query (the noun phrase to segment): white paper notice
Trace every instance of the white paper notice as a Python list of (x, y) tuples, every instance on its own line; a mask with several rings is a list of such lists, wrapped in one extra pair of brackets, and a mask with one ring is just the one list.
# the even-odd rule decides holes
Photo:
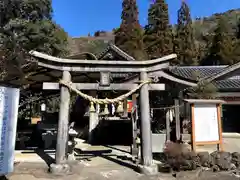
[(0, 175), (4, 175), (9, 173), (13, 171), (14, 163), (14, 155), (15, 147), (16, 131), (17, 125), (18, 109), (20, 92), (19, 89), (13, 88), (1, 87), (0, 85), (0, 131), (1, 135), (0, 142)]
[(219, 132), (218, 125), (217, 108), (215, 104), (210, 104), (212, 105), (206, 104), (195, 104), (194, 107), (194, 111), (195, 131), (195, 141), (198, 142), (204, 142), (219, 141)]

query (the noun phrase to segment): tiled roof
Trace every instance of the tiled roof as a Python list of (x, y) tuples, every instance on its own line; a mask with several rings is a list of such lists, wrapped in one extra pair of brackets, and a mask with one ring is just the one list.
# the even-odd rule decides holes
[[(175, 76), (180, 78), (192, 80), (196, 80), (196, 71), (200, 78), (205, 78), (212, 77), (216, 74), (223, 72), (228, 66), (185, 66), (181, 67), (173, 66), (169, 68), (168, 71), (169, 72)], [(213, 81), (213, 84), (220, 90), (228, 91), (229, 90), (235, 90), (240, 89), (240, 80), (239, 76), (234, 76), (234, 77), (227, 79), (223, 80), (219, 80)]]
[(227, 90), (240, 89), (240, 79), (226, 79), (228, 80), (223, 80), (215, 81), (214, 83), (217, 88), (221, 90)]
[(198, 77), (200, 78), (204, 78), (208, 77), (213, 76), (213, 75), (223, 71), (227, 66), (180, 66), (182, 67), (177, 66), (173, 66), (168, 69), (169, 72), (179, 77), (186, 79), (192, 80), (196, 80), (196, 75), (200, 76)]
[(125, 52), (119, 48), (115, 45), (111, 43), (109, 43), (108, 47), (103, 51), (97, 55), (97, 59), (99, 59), (103, 58), (104, 55), (108, 52), (109, 52), (110, 49), (114, 51), (127, 60), (131, 61), (136, 60), (131, 56), (129, 55)]

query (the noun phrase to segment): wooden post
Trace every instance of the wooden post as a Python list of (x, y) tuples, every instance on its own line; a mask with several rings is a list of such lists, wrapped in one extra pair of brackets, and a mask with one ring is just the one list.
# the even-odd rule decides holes
[(217, 109), (218, 123), (218, 127), (219, 137), (219, 141), (220, 141), (218, 145), (218, 150), (223, 151), (223, 145), (222, 130), (222, 125), (221, 120), (222, 122), (221, 115), (221, 104), (217, 104)]
[(123, 112), (123, 117), (127, 118), (128, 116), (128, 110), (127, 105), (128, 107), (128, 103), (127, 99), (124, 99), (123, 104), (124, 114)]
[(194, 111), (194, 104), (190, 104), (191, 110), (191, 119), (192, 123), (191, 121), (192, 127), (191, 137), (192, 145), (192, 149), (195, 153), (196, 150), (196, 146), (195, 133), (195, 126)]
[[(142, 161), (144, 166), (151, 166), (152, 164), (152, 135), (150, 117), (150, 112), (149, 97), (148, 84), (144, 84), (146, 85), (143, 85), (140, 91), (140, 101), (141, 119), (141, 148), (142, 154), (141, 152), (142, 157)], [(141, 81), (145, 81), (149, 79), (148, 78), (147, 72), (141, 72), (140, 75), (140, 79)]]
[(166, 140), (169, 141), (170, 139), (170, 116), (167, 115), (167, 112), (166, 115)]
[(175, 104), (175, 114), (176, 128), (176, 136), (177, 140), (180, 140), (181, 136), (181, 133), (180, 128), (181, 130), (180, 125), (180, 112), (179, 108), (180, 110), (179, 104), (179, 100), (177, 99), (174, 100)]
[[(66, 147), (68, 139), (68, 133), (69, 115), (70, 97), (70, 92), (68, 88), (64, 86), (61, 86), (60, 97), (61, 102), (60, 103), (59, 119), (58, 126), (57, 140), (56, 151), (56, 155), (55, 160), (56, 158), (56, 164), (63, 164), (66, 160)], [(66, 71), (63, 71), (63, 75), (62, 79), (65, 81), (71, 81), (71, 76), (70, 72)]]
[[(97, 126), (99, 122), (99, 119), (97, 111), (96, 111), (98, 107), (97, 108), (98, 104), (97, 106), (96, 104), (95, 111), (90, 111), (90, 108), (91, 104), (89, 104), (89, 140), (88, 138), (89, 143), (93, 143), (94, 133), (94, 131)], [(91, 96), (96, 97), (97, 97), (97, 92), (95, 91), (91, 91), (90, 94)]]
[(98, 123), (96, 122), (97, 118), (96, 115), (96, 111), (89, 111), (89, 133), (88, 140), (90, 144), (93, 143), (93, 138), (94, 138), (93, 134), (94, 136), (94, 131)]
[(132, 106), (133, 110), (135, 110), (136, 112), (136, 113), (131, 112), (133, 113), (131, 113), (132, 117), (131, 116), (132, 120), (131, 118), (132, 122), (132, 129), (133, 143), (131, 149), (132, 154), (133, 156), (137, 156), (138, 154), (137, 139), (137, 132), (138, 134), (137, 130), (138, 131), (137, 127), (137, 108), (136, 111), (135, 109), (137, 104), (137, 99), (136, 94), (133, 94), (132, 97)]

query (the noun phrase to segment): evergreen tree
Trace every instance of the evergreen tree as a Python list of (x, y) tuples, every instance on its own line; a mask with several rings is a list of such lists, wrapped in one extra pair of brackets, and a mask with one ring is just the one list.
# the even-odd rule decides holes
[(240, 39), (240, 18), (239, 18), (237, 26), (237, 34), (236, 35), (237, 39)]
[(169, 24), (169, 21), (168, 6), (165, 1), (166, 0), (156, 0), (150, 7), (148, 11), (148, 24), (145, 28), (145, 38), (144, 38), (147, 49), (148, 54), (151, 59), (160, 57), (172, 53), (173, 49), (172, 40), (172, 35), (171, 28)]
[(143, 32), (142, 28), (139, 23), (138, 14), (138, 9), (137, 5), (136, 0), (123, 0), (122, 7), (122, 13), (121, 17), (122, 21), (120, 27), (115, 32), (115, 44), (120, 48), (138, 60), (142, 60), (146, 59), (146, 54), (144, 51), (143, 36)]
[(196, 52), (194, 35), (192, 25), (192, 21), (189, 8), (185, 1), (182, 1), (182, 3), (181, 7), (178, 11), (178, 21), (176, 31), (176, 35), (174, 39), (174, 50), (175, 52), (178, 56), (177, 61), (174, 63), (181, 65), (195, 65), (197, 64), (196, 59)]
[(233, 41), (234, 45), (233, 46), (233, 56), (232, 60), (233, 58), (233, 63), (236, 63), (240, 61), (240, 18), (237, 25), (237, 27), (236, 36)]
[(233, 44), (233, 39), (232, 35), (228, 33), (228, 25), (227, 21), (223, 18), (220, 18), (217, 27), (214, 32), (214, 37), (213, 35), (212, 41), (207, 57), (204, 61), (203, 65), (230, 65), (234, 63), (233, 56), (234, 47)]
[(22, 1), (14, 0), (7, 0), (9, 1), (0, 0), (1, 7), (0, 12), (1, 12), (0, 21), (0, 35), (1, 51), (2, 55), (1, 62), (4, 63), (5, 69), (7, 72), (9, 67), (14, 67), (21, 73), (21, 67), (25, 62), (26, 59), (30, 59), (26, 57), (26, 56), (30, 50), (35, 50), (43, 52), (51, 55), (58, 56), (63, 56), (67, 54), (67, 35), (60, 26), (59, 26), (52, 21), (52, 4), (51, 0), (26, 0)]

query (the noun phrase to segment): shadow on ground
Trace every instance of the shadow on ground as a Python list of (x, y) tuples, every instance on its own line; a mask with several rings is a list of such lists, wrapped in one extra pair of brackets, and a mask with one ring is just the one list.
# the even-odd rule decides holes
[[(109, 154), (112, 153), (112, 150), (98, 150), (94, 151), (90, 150), (83, 151), (81, 150), (75, 150), (79, 155), (75, 156), (78, 157), (75, 159), (79, 160), (83, 160), (84, 159), (89, 161), (94, 157), (100, 157), (112, 162), (113, 162), (121, 166), (123, 166), (131, 169), (137, 172), (139, 172), (139, 169), (135, 163), (133, 160), (131, 160), (133, 159), (123, 155)], [(128, 152), (123, 150), (124, 153)], [(120, 150), (118, 149), (116, 148), (116, 150)]]
[(35, 150), (36, 154), (44, 160), (48, 166), (49, 166), (54, 163), (55, 163), (55, 159), (53, 159), (50, 155), (45, 152), (43, 151), (45, 150), (36, 150), (36, 152)]
[(41, 159), (45, 161), (48, 166), (49, 166), (53, 163), (55, 163), (55, 159), (53, 158), (48, 154), (47, 153), (55, 153), (55, 150), (49, 151), (46, 153), (46, 152), (43, 151), (45, 150), (39, 149), (32, 151), (24, 151), (21, 153), (26, 154), (32, 153), (34, 154), (36, 153)]

